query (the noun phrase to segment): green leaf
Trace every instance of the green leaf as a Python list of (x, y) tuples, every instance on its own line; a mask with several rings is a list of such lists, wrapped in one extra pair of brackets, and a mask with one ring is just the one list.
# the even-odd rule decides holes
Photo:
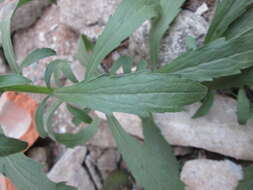
[(145, 60), (141, 60), (137, 65), (137, 69), (138, 73), (140, 71), (148, 71), (148, 64)]
[(74, 117), (75, 118), (85, 123), (89, 123), (88, 124), (92, 123), (92, 119), (88, 114), (87, 112), (76, 107), (72, 106), (68, 104), (67, 103), (67, 108), (68, 110)]
[(94, 46), (92, 42), (88, 39), (88, 37), (82, 34), (79, 39), (78, 43), (78, 47), (76, 55), (76, 57), (83, 66), (87, 66), (89, 62), (91, 54), (94, 48)]
[(36, 125), (36, 129), (38, 132), (40, 136), (40, 137), (45, 138), (48, 136), (47, 133), (47, 132), (44, 127), (44, 118), (43, 120), (44, 113), (46, 109), (46, 105), (47, 101), (49, 98), (49, 96), (47, 96), (40, 104), (36, 111), (35, 119)]
[(39, 49), (36, 49), (29, 54), (23, 61), (21, 64), (21, 68), (23, 68), (28, 66), (39, 61), (40, 60), (45, 58), (48, 57), (56, 55), (56, 53), (53, 49), (47, 48), (43, 48)]
[(172, 75), (155, 73), (141, 72), (127, 74), (119, 76), (102, 76), (90, 81), (85, 81), (72, 86), (56, 89), (55, 88), (54, 95), (55, 97), (63, 101), (81, 108), (89, 108), (107, 113), (118, 112), (122, 112), (140, 114), (145, 114), (151, 112), (160, 112), (177, 111), (181, 110), (184, 105), (187, 105), (200, 100), (206, 95), (206, 88), (197, 82), (181, 79)]
[(225, 34), (226, 38), (228, 39), (237, 38), (241, 36), (246, 35), (252, 32), (253, 32), (253, 26), (252, 22), (253, 18), (253, 7), (251, 7), (241, 16), (233, 23), (231, 24)]
[(44, 114), (44, 119), (45, 127), (44, 127), (48, 134), (50, 138), (53, 138), (51, 139), (55, 140), (55, 133), (52, 126), (53, 118), (55, 112), (63, 102), (58, 100), (52, 103), (51, 104), (47, 109)]
[(191, 36), (187, 36), (186, 41), (186, 45), (188, 50), (196, 50), (197, 48), (197, 43), (196, 39)]
[(78, 81), (73, 72), (70, 66), (70, 65), (69, 61), (63, 61), (61, 65), (60, 63), (61, 70), (66, 78), (73, 82), (73, 83), (77, 83)]
[(122, 128), (116, 119), (111, 115), (107, 116), (110, 128), (117, 144), (119, 150), (122, 154), (124, 160), (135, 178), (140, 185), (144, 187), (145, 190), (163, 190), (168, 189), (183, 190), (184, 187), (179, 178), (179, 165), (174, 156), (171, 148), (165, 140), (161, 135), (160, 132), (153, 122), (152, 118), (147, 118), (143, 119), (143, 127), (145, 139), (143, 144), (138, 142), (137, 140), (126, 133)]
[[(8, 156), (4, 157), (0, 157), (0, 172), (5, 176), (11, 179), (11, 180), (19, 190), (68, 190), (64, 184), (58, 185), (49, 180), (46, 176), (42, 170), (42, 166), (31, 159), (27, 157), (23, 154), (21, 153), (17, 153), (19, 154), (15, 154)], [(70, 190), (74, 190), (73, 187), (72, 189), (68, 189)]]
[(48, 88), (51, 88), (51, 79), (53, 74), (57, 69), (58, 64), (62, 62), (63, 61), (58, 59), (56, 60), (55, 60), (51, 62), (48, 64), (45, 72), (45, 76), (44, 76), (46, 84)]
[(69, 61), (64, 59), (58, 59), (49, 63), (46, 69), (44, 79), (45, 77), (46, 86), (47, 84), (48, 88), (51, 88), (51, 79), (54, 74), (55, 83), (56, 81), (57, 86), (62, 86), (61, 81), (61, 72), (63, 73), (66, 78), (75, 83), (78, 82), (78, 81), (75, 76), (71, 69)]
[(69, 186), (64, 183), (58, 183), (56, 186), (56, 190), (76, 190), (76, 188)]
[(125, 187), (131, 185), (130, 176), (126, 171), (123, 171), (117, 170), (113, 172), (105, 179), (103, 190), (118, 190), (123, 187)]
[(87, 68), (87, 72), (86, 79), (91, 79), (95, 75), (97, 75), (96, 71), (98, 66), (104, 58), (124, 40), (141, 25), (144, 21), (157, 16), (158, 12), (157, 7), (157, 3), (153, 3), (148, 0), (124, 0), (119, 6), (115, 13), (110, 19), (104, 31), (100, 37), (99, 37), (89, 64)]
[(210, 89), (216, 90), (219, 89), (229, 89), (234, 87), (238, 87), (238, 88), (242, 87), (246, 85), (251, 86), (253, 83), (253, 69), (246, 69), (248, 70), (244, 70), (241, 74), (229, 76), (227, 77), (222, 77), (218, 79), (215, 79), (214, 81), (202, 83), (205, 85)]
[(110, 74), (116, 74), (116, 73), (122, 65), (122, 63), (117, 60), (114, 64), (113, 62), (112, 68), (111, 66)]
[(82, 145), (89, 141), (97, 132), (99, 128), (99, 120), (94, 120), (96, 121), (92, 122), (91, 126), (81, 129), (80, 131), (74, 134), (67, 133), (65, 134), (60, 134), (54, 133), (54, 137), (57, 142), (65, 145), (70, 148), (72, 148), (79, 145)]
[(152, 26), (150, 33), (150, 49), (151, 61), (156, 68), (157, 64), (160, 47), (160, 43), (162, 38), (169, 26), (177, 16), (181, 9), (182, 4), (186, 1), (184, 0), (160, 0), (160, 2), (161, 8), (159, 12), (159, 16), (157, 18), (153, 19)]
[(177, 74), (184, 78), (200, 81), (209, 81), (213, 79), (225, 76), (234, 75), (240, 73), (242, 69), (245, 69), (253, 66), (253, 43), (252, 39), (253, 37), (253, 33), (252, 35), (248, 35), (228, 41), (221, 39), (215, 41), (205, 46), (194, 51), (190, 51), (181, 56), (176, 59), (171, 63), (161, 68), (159, 72), (165, 72), (170, 73)]
[(121, 56), (118, 61), (122, 62), (123, 70), (125, 74), (130, 73), (131, 73), (132, 65), (133, 65), (133, 61), (131, 57), (127, 56)]
[(213, 20), (207, 35), (205, 42), (208, 43), (217, 39), (224, 36), (224, 34), (228, 28), (231, 23), (232, 23), (238, 18), (245, 12), (246, 12), (248, 6), (252, 4), (253, 0), (218, 0), (217, 2), (216, 9), (216, 13)]
[(8, 155), (20, 152), (26, 149), (27, 145), (27, 143), (13, 138), (9, 138), (2, 134), (0, 134), (0, 157), (4, 156), (8, 156)]
[(115, 74), (117, 71), (122, 65), (123, 69), (123, 70), (125, 74), (127, 73), (131, 73), (131, 69), (133, 64), (133, 61), (131, 57), (127, 56), (121, 56), (113, 65), (110, 72), (111, 74)]
[(253, 167), (252, 165), (244, 169), (244, 179), (240, 181), (239, 185), (237, 186), (236, 190), (248, 190), (253, 189)]
[(19, 1), (13, 1), (8, 4), (4, 7), (2, 9), (2, 16), (3, 18), (0, 23), (0, 27), (2, 39), (2, 44), (4, 52), (4, 54), (12, 70), (13, 71), (18, 74), (22, 73), (21, 72), (21, 70), (16, 61), (15, 55), (12, 44), (11, 37), (11, 22), (13, 15), (14, 15), (17, 8), (31, 1), (32, 0), (21, 0)]
[(9, 75), (0, 75), (0, 88), (10, 87), (12, 86), (23, 85), (31, 83), (32, 82), (28, 79), (20, 75), (11, 74)]
[(238, 121), (241, 125), (245, 125), (250, 117), (251, 117), (250, 106), (250, 101), (247, 96), (245, 91), (244, 88), (240, 88), (239, 90), (237, 100), (238, 98), (237, 105), (237, 115)]
[(209, 91), (207, 95), (204, 99), (201, 106), (199, 108), (196, 112), (192, 118), (198, 118), (208, 114), (208, 113), (210, 110), (213, 104), (214, 100), (215, 91)]

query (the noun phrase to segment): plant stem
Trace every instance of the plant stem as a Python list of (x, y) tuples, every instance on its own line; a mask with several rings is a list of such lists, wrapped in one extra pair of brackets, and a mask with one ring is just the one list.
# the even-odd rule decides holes
[(40, 86), (32, 85), (16, 85), (18, 86), (14, 86), (3, 88), (2, 87), (3, 91), (8, 91), (25, 92), (33, 93), (46, 94), (52, 94), (54, 89), (53, 88), (49, 88)]

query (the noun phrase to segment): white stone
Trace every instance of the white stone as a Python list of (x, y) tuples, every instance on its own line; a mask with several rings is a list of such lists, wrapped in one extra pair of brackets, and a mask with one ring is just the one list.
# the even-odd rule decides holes
[(195, 14), (199, 15), (200, 16), (207, 12), (209, 9), (206, 3), (204, 3), (196, 10)]
[(191, 119), (200, 104), (198, 103), (186, 107), (184, 112), (172, 113), (154, 114), (155, 122), (160, 129), (162, 134), (168, 142), (174, 145), (197, 147), (214, 152), (233, 157), (237, 159), (248, 160), (253, 160), (253, 121), (249, 121), (246, 126), (239, 125), (236, 116), (236, 101), (230, 98), (216, 95), (214, 104), (207, 116), (195, 119)]
[(61, 18), (60, 18), (62, 23), (65, 24), (70, 27), (76, 31), (80, 33), (82, 33), (93, 39), (97, 39), (97, 38), (102, 32), (109, 18), (114, 12), (121, 1), (122, 0), (75, 0), (74, 4), (72, 0), (59, 0), (58, 2), (60, 9)]
[(238, 181), (243, 178), (243, 174), (241, 166), (238, 165), (228, 160), (220, 161), (209, 160), (203, 159), (197, 159), (199, 160), (194, 160), (186, 162), (182, 170), (181, 175), (181, 179), (186, 185), (185, 189), (188, 190), (235, 190), (236, 186), (238, 185)]
[[(208, 25), (204, 18), (192, 12), (184, 10), (179, 15), (175, 21), (171, 26), (167, 32), (162, 40), (160, 50), (159, 63), (164, 64), (168, 63), (186, 51), (186, 37), (190, 36), (196, 39), (198, 43), (202, 43), (204, 35), (207, 33)], [(136, 56), (140, 58), (149, 59), (149, 39), (150, 23), (146, 22), (135, 32), (134, 32), (130, 38), (129, 44), (130, 52), (132, 56)], [(138, 61), (140, 60), (135, 60)]]
[[(12, 23), (12, 31), (14, 31), (28, 27), (32, 25), (42, 14), (44, 9), (50, 4), (48, 0), (34, 0), (26, 4), (18, 9), (17, 10), (13, 18)], [(2, 3), (0, 3), (0, 15), (1, 15), (5, 8), (9, 8), (6, 6), (15, 2), (12, 0), (6, 0)]]
[(75, 187), (79, 190), (85, 190), (83, 189), (91, 190), (95, 190), (94, 185), (91, 181), (88, 175), (86, 170), (82, 167), (86, 154), (87, 150), (85, 147), (77, 147), (74, 149), (69, 149), (51, 170), (48, 174), (48, 176), (52, 181), (57, 182), (67, 182), (67, 184)]
[[(88, 144), (104, 148), (115, 148), (116, 144), (109, 128), (108, 123), (107, 123), (105, 114), (101, 112), (97, 111), (93, 112), (102, 120), (100, 128), (97, 133), (93, 138)], [(129, 133), (130, 135), (143, 139), (144, 137), (142, 129), (142, 123), (139, 117), (135, 115), (132, 114), (115, 112), (114, 115), (121, 125), (125, 131)]]

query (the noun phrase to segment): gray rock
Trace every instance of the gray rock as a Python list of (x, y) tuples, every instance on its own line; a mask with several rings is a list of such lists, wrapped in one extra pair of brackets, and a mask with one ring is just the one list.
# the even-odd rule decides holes
[[(32, 25), (42, 14), (44, 9), (50, 4), (48, 0), (34, 0), (23, 6), (18, 9), (17, 10), (13, 18), (12, 23), (12, 30), (13, 32), (20, 29), (26, 28)], [(4, 2), (0, 3), (0, 19), (2, 18), (2, 14), (5, 8), (7, 8), (7, 4), (8, 5), (15, 2), (11, 0), (5, 0)]]
[(87, 144), (102, 148), (115, 148), (116, 146), (116, 144), (110, 130), (108, 126), (108, 124), (105, 120), (101, 120), (100, 127), (98, 131), (94, 137), (88, 142), (87, 143)]
[(103, 179), (106, 179), (109, 175), (112, 172), (117, 169), (117, 166), (120, 160), (120, 153), (118, 152), (114, 149), (107, 149), (109, 150), (105, 150), (101, 156), (97, 159), (97, 166), (101, 173)]
[(236, 114), (236, 101), (230, 98), (216, 95), (214, 104), (208, 115), (197, 119), (192, 119), (193, 115), (198, 108), (200, 104), (198, 103), (186, 107), (184, 112), (174, 113), (154, 114), (155, 122), (160, 129), (162, 134), (168, 142), (174, 145), (197, 147), (214, 152), (233, 157), (237, 159), (248, 160), (253, 160), (253, 120), (249, 121), (245, 127), (238, 124)]
[(60, 19), (63, 24), (65, 24), (73, 29), (78, 32), (81, 33), (85, 34), (92, 39), (96, 39), (103, 30), (109, 18), (114, 12), (121, 0), (91, 0), (93, 1), (87, 0), (75, 0), (74, 4), (72, 0), (59, 0), (58, 3), (60, 10), (61, 17)]
[(70, 29), (60, 23), (59, 10), (58, 6), (52, 5), (44, 11), (42, 17), (30, 28), (19, 31), (14, 34), (14, 47), (18, 63), (22, 62), (23, 59), (32, 51), (37, 48), (52, 48), (57, 52), (57, 56), (44, 59), (38, 63), (33, 64), (28, 67), (24, 69), (23, 74), (32, 80), (34, 84), (41, 85), (45, 85), (44, 80), (44, 75), (45, 69), (48, 63), (53, 60), (58, 59), (65, 59), (69, 60), (72, 64), (70, 65), (73, 67), (77, 64), (79, 64), (74, 58), (75, 51), (77, 46), (78, 35)]
[[(89, 144), (103, 148), (115, 148), (116, 144), (107, 123), (105, 114), (101, 112), (97, 111), (95, 111), (96, 116), (97, 116), (102, 120), (100, 129), (93, 139), (89, 142), (88, 141)], [(122, 126), (129, 134), (138, 138), (143, 139), (144, 137), (143, 138), (142, 124), (140, 119), (138, 116), (131, 114), (115, 112), (114, 115)]]
[[(26, 28), (32, 25), (42, 14), (44, 9), (49, 6), (50, 3), (49, 0), (34, 0), (19, 8), (13, 18), (12, 27), (12, 31), (15, 31), (21, 29)], [(8, 1), (10, 0), (6, 0)]]
[[(161, 45), (160, 54), (159, 59), (160, 57), (159, 63), (163, 64), (168, 63), (186, 51), (186, 40), (187, 36), (191, 36), (196, 39), (198, 43), (202, 43), (204, 35), (207, 33), (208, 25), (204, 18), (192, 12), (183, 10), (178, 17), (169, 29), (162, 40)], [(146, 22), (135, 32), (134, 32), (130, 38), (129, 46), (131, 55), (133, 56), (137, 56), (136, 61), (142, 58), (149, 60), (149, 40), (150, 22)]]
[(239, 180), (243, 179), (243, 174), (241, 166), (238, 165), (228, 160), (222, 161), (217, 161), (202, 159), (198, 159), (200, 160), (195, 160), (189, 161), (184, 165), (181, 173), (181, 179), (186, 185), (186, 190), (235, 190)]
[[(52, 48), (57, 52), (57, 56), (50, 57), (33, 64), (28, 67), (24, 68), (23, 72), (24, 76), (25, 76), (33, 81), (33, 84), (40, 85), (45, 85), (44, 76), (45, 71), (47, 64), (56, 59), (66, 59), (70, 61), (70, 65), (77, 78), (81, 80), (84, 76), (84, 69), (74, 57), (76, 51), (78, 38), (79, 36), (73, 31), (71, 29), (60, 23), (60, 10), (56, 5), (52, 5), (46, 9), (40, 19), (32, 26), (26, 29), (17, 31), (14, 35), (14, 47), (18, 63), (21, 63), (24, 58), (32, 51), (37, 48)], [(57, 111), (56, 116), (54, 120), (54, 124), (57, 132), (72, 132), (76, 128), (71, 121), (72, 117), (71, 116), (66, 109), (66, 108), (63, 104)], [(45, 96), (44, 95), (36, 94), (31, 95), (40, 103)], [(63, 83), (67, 82), (63, 79)]]
[[(6, 65), (3, 53), (0, 49), (0, 74), (6, 74), (8, 71), (7, 65)], [(0, 37), (1, 39), (1, 35)]]
[(28, 156), (34, 160), (42, 164), (43, 166), (43, 171), (47, 172), (49, 168), (48, 157), (46, 148), (40, 147), (35, 147), (30, 149), (29, 149), (27, 153)]
[(84, 161), (87, 150), (85, 147), (77, 147), (74, 149), (69, 149), (51, 170), (48, 174), (48, 176), (52, 181), (57, 182), (67, 182), (67, 184), (75, 187), (81, 190), (87, 189), (88, 190), (95, 190), (94, 186), (89, 177), (86, 171), (82, 166), (82, 164)]

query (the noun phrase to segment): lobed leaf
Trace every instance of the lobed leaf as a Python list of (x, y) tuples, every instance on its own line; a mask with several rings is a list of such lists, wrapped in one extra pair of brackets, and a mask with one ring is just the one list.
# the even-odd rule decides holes
[(83, 66), (87, 66), (89, 62), (91, 54), (94, 48), (94, 46), (90, 40), (89, 41), (88, 37), (82, 34), (79, 39), (78, 44), (78, 48), (76, 53), (76, 57)]
[(87, 111), (85, 111), (76, 107), (72, 106), (68, 104), (67, 103), (67, 108), (68, 110), (74, 117), (75, 118), (85, 123), (90, 123), (88, 124), (92, 123), (92, 118), (88, 115)]
[(190, 51), (184, 54), (176, 59), (171, 63), (163, 67), (158, 71), (164, 73), (170, 73), (177, 74), (184, 78), (200, 81), (208, 81), (221, 77), (225, 76), (234, 75), (240, 73), (242, 69), (245, 69), (253, 66), (253, 42), (251, 39), (253, 38), (253, 34), (249, 35), (246, 35), (232, 40), (226, 41), (222, 39), (217, 40), (205, 46), (194, 51)]
[(158, 112), (177, 111), (181, 110), (183, 106), (201, 100), (206, 94), (206, 88), (197, 82), (181, 79), (171, 75), (155, 73), (141, 72), (127, 74), (120, 76), (102, 76), (90, 81), (85, 81), (72, 86), (56, 89), (54, 92), (54, 96), (59, 99), (73, 105), (82, 108), (88, 107), (89, 108), (107, 113), (118, 112), (122, 112), (140, 114), (146, 114), (150, 112)]
[(0, 157), (6, 156), (23, 151), (24, 150), (27, 148), (27, 143), (22, 141), (17, 140), (17, 139), (6, 137), (5, 135), (1, 134), (0, 135)]
[(70, 65), (68, 60), (62, 59), (57, 59), (49, 63), (46, 69), (44, 77), (45, 79), (46, 84), (48, 88), (51, 88), (51, 79), (54, 74), (54, 76), (55, 82), (58, 87), (60, 87), (62, 86), (61, 81), (61, 72), (63, 73), (65, 77), (74, 83), (78, 82), (78, 81), (73, 72), (71, 69)]
[(15, 73), (20, 74), (21, 72), (20, 66), (17, 64), (13, 48), (11, 38), (11, 22), (12, 18), (15, 13), (16, 9), (27, 3), (31, 1), (32, 0), (17, 0), (11, 2), (1, 9), (3, 18), (0, 23), (0, 27), (2, 39), (1, 39), (4, 52), (4, 54), (11, 68)]
[(237, 116), (239, 124), (245, 125), (250, 117), (251, 117), (250, 102), (250, 101), (247, 96), (245, 91), (244, 88), (240, 88), (238, 93), (237, 102)]
[(209, 91), (207, 95), (204, 99), (201, 106), (199, 108), (196, 112), (192, 118), (196, 118), (201, 117), (207, 115), (213, 104), (214, 100), (215, 91)]
[(137, 72), (148, 71), (148, 64), (145, 60), (141, 60), (137, 65)]
[(54, 183), (48, 179), (42, 170), (42, 166), (36, 162), (31, 159), (27, 157), (22, 153), (17, 153), (19, 154), (15, 154), (8, 156), (4, 157), (0, 157), (0, 172), (5, 176), (11, 179), (11, 180), (19, 190), (69, 190), (73, 190), (76, 188), (70, 188), (70, 187), (63, 184), (57, 185), (59, 184)]
[(216, 9), (216, 13), (213, 19), (204, 43), (208, 43), (224, 36), (224, 34), (228, 28), (230, 24), (231, 24), (237, 19), (244, 13), (245, 13), (247, 9), (253, 2), (253, 0), (218, 0), (217, 2)]
[(233, 23), (230, 25), (228, 29), (225, 33), (226, 38), (229, 39), (237, 38), (241, 36), (246, 35), (252, 32), (253, 32), (253, 26), (252, 22), (253, 18), (253, 7), (252, 7), (248, 9), (246, 9), (248, 10)]
[(169, 145), (161, 135), (159, 129), (155, 125), (152, 118), (143, 118), (143, 127), (145, 139), (143, 145), (134, 138), (129, 135), (124, 131), (115, 117), (111, 115), (107, 115), (109, 126), (111, 130), (117, 144), (119, 150), (122, 154), (124, 160), (135, 178), (139, 184), (145, 188), (145, 190), (159, 190), (170, 189), (183, 190), (184, 186), (181, 182), (179, 178), (179, 165), (177, 162)]
[(0, 75), (0, 88), (4, 88), (13, 86), (22, 85), (28, 84), (32, 82), (28, 79), (20, 75), (10, 74), (8, 75)]
[(110, 72), (111, 74), (115, 74), (122, 65), (123, 69), (123, 70), (125, 74), (127, 73), (131, 73), (131, 70), (133, 65), (133, 61), (131, 57), (127, 56), (121, 56), (113, 65)]
[(39, 60), (52, 56), (56, 55), (56, 53), (53, 49), (47, 48), (39, 48), (41, 49), (36, 49), (29, 54), (22, 62), (21, 64), (21, 68), (27, 67), (28, 66), (39, 61)]
[(36, 111), (35, 118), (36, 125), (36, 129), (40, 136), (40, 137), (45, 138), (48, 136), (47, 132), (44, 127), (44, 121), (43, 117), (46, 109), (46, 105), (47, 101), (49, 98), (49, 96), (47, 96), (40, 104)]
[(210, 89), (216, 90), (219, 89), (226, 89), (239, 87), (238, 88), (245, 86), (245, 85), (250, 86), (253, 84), (253, 70), (252, 68), (250, 69), (244, 70), (241, 74), (224, 77), (219, 78), (212, 81), (203, 83), (205, 85)]
[(54, 137), (57, 142), (65, 145), (70, 148), (72, 148), (79, 145), (82, 145), (88, 142), (97, 132), (99, 128), (99, 120), (95, 120), (95, 121), (91, 123), (91, 126), (81, 129), (80, 131), (74, 134), (67, 133), (63, 134), (54, 133)]
[(149, 0), (124, 0), (119, 6), (115, 13), (110, 19), (103, 33), (98, 39), (97, 43), (94, 48), (94, 52), (89, 63), (87, 67), (87, 72), (86, 79), (90, 79), (98, 75), (97, 71), (97, 67), (106, 56), (108, 54), (114, 49), (133, 32), (145, 21), (158, 15), (157, 4), (152, 2)]
[(158, 58), (160, 47), (160, 43), (162, 38), (164, 34), (178, 14), (180, 12), (182, 4), (186, 1), (184, 0), (160, 0), (160, 7), (159, 16), (152, 20), (152, 27), (150, 33), (150, 52), (151, 60), (155, 68), (157, 65)]

